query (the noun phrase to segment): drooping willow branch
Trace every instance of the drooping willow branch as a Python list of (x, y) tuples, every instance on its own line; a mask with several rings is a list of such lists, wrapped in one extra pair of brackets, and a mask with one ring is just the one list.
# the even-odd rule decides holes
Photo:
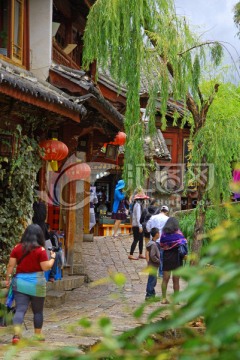
[(187, 52), (191, 52), (193, 50), (197, 48), (206, 46), (207, 45), (214, 45), (219, 44), (221, 46), (219, 41), (205, 41), (207, 42), (200, 43), (193, 46), (177, 54), (180, 56), (181, 56), (187, 53)]

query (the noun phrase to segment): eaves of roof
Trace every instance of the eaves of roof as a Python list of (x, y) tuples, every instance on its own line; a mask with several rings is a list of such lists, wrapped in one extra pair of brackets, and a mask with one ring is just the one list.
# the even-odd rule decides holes
[[(124, 85), (118, 86), (114, 80), (112, 78), (109, 72), (105, 71), (104, 72), (100, 69), (99, 71), (98, 82), (103, 85), (109, 88), (116, 93), (121, 95), (126, 98), (127, 93), (127, 89)], [(186, 110), (184, 107), (184, 103), (181, 101), (177, 101), (170, 97), (169, 98), (167, 104), (167, 116), (172, 116), (177, 111), (180, 117), (184, 117), (186, 114)], [(142, 76), (141, 83), (140, 91), (139, 94), (140, 98), (147, 97), (148, 97), (147, 82), (144, 76)], [(160, 112), (161, 112), (161, 97), (160, 97), (156, 99), (156, 110)]]
[(0, 59), (0, 92), (17, 99), (34, 105), (38, 107), (46, 108), (61, 115), (72, 119), (75, 121), (79, 122), (81, 117), (86, 114), (86, 110), (83, 105), (74, 103), (69, 96), (47, 82), (37, 79), (34, 74)]
[[(118, 112), (112, 104), (107, 100), (106, 100), (93, 82), (84, 71), (72, 69), (62, 65), (52, 65), (51, 70), (52, 71), (59, 74), (65, 78), (76, 84), (82, 88), (86, 91), (95, 97), (87, 99), (87, 102), (92, 104), (98, 102), (111, 116), (117, 118), (122, 127), (124, 122), (124, 116)], [(158, 128), (156, 133), (149, 142), (145, 140), (143, 145), (146, 158), (151, 158), (155, 157), (164, 160), (171, 160), (171, 156), (167, 147), (165, 140), (161, 131)], [(105, 82), (105, 85), (111, 87), (112, 82)], [(117, 93), (117, 88), (113, 88)], [(75, 99), (77, 100), (77, 96)]]
[(171, 160), (171, 156), (162, 133), (160, 129), (157, 129), (156, 133), (150, 138), (151, 137), (146, 138), (143, 145), (145, 156), (147, 159), (154, 158), (158, 158), (164, 160)]
[[(84, 71), (72, 69), (63, 65), (52, 65), (51, 70), (52, 71), (71, 81), (73, 83), (77, 85), (84, 90), (94, 96), (88, 98), (87, 102), (95, 107), (97, 102), (109, 115), (117, 120), (119, 128), (123, 128), (124, 116), (119, 112), (117, 110), (109, 101), (105, 99), (94, 83)], [(78, 96), (75, 99), (76, 103), (78, 100)], [(98, 111), (102, 111), (98, 107)]]

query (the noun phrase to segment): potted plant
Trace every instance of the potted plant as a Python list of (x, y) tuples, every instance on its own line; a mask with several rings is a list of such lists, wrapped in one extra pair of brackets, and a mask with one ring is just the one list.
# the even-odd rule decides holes
[(1, 44), (0, 50), (0, 54), (6, 56), (7, 56), (7, 37), (8, 39), (7, 31), (5, 30), (1, 30), (0, 33), (0, 46)]

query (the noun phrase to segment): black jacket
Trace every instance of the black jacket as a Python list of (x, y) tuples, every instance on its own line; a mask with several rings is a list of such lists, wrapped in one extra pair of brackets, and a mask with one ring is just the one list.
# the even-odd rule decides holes
[(146, 229), (146, 225), (147, 221), (151, 218), (152, 215), (158, 214), (160, 210), (157, 206), (149, 205), (148, 207), (144, 209), (141, 215), (140, 222), (142, 224), (143, 228), (144, 236), (150, 238), (150, 234)]

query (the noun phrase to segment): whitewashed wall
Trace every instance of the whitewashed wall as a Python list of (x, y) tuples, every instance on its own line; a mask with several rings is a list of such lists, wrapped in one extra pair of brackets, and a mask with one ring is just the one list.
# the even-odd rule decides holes
[(29, 22), (30, 28), (30, 69), (39, 79), (44, 80), (48, 77), (49, 69), (51, 63), (52, 37), (52, 6), (53, 8), (52, 0), (29, 0), (30, 10), (30, 18)]

